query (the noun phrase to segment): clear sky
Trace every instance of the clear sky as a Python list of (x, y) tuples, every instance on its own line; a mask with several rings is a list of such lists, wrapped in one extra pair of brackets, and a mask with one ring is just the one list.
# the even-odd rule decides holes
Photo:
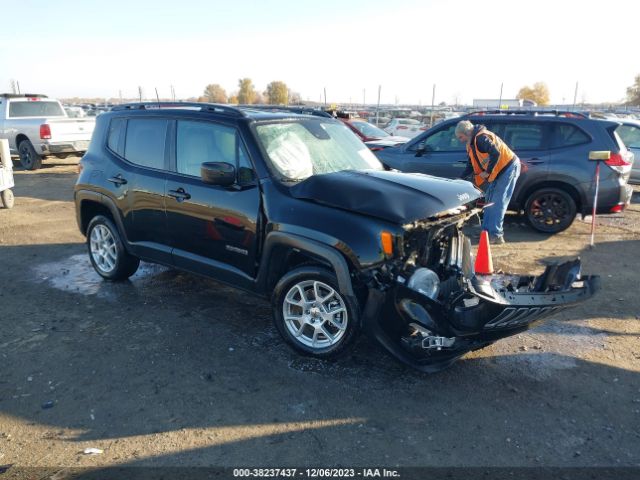
[(498, 98), (504, 81), (503, 98), (514, 98), (520, 87), (544, 80), (550, 88), (552, 103), (573, 102), (575, 86), (579, 81), (578, 102), (613, 102), (622, 100), (640, 69), (637, 47), (640, 0), (537, 0), (533, 2), (486, 0), (324, 0), (320, 1), (266, 0), (262, 1), (144, 0), (83, 0), (2, 0), (2, 26), (0, 30), (0, 91), (9, 91), (10, 78), (18, 80), (22, 91), (43, 93), (58, 97), (102, 97), (136, 97), (139, 84), (150, 98), (157, 86), (161, 96), (168, 97), (173, 84), (178, 98), (201, 95), (206, 83), (220, 83), (229, 93), (237, 89), (238, 78), (249, 77), (261, 92), (271, 80), (283, 80), (306, 100), (319, 101), (326, 86), (328, 102), (362, 102), (364, 92), (367, 103), (375, 103), (378, 85), (382, 85), (382, 103), (431, 103), (432, 87), (436, 83), (436, 103), (470, 102), (475, 98)]

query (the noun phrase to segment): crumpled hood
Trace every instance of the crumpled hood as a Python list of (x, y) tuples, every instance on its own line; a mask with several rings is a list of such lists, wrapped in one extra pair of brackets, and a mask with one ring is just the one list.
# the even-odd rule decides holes
[(326, 205), (367, 215), (402, 225), (415, 221), (427, 219), (447, 210), (460, 206), (480, 197), (482, 193), (469, 182), (462, 180), (453, 180), (422, 174), (385, 171), (366, 170), (364, 171), (344, 171), (312, 176), (290, 188), (291, 194), (296, 198), (313, 201)]

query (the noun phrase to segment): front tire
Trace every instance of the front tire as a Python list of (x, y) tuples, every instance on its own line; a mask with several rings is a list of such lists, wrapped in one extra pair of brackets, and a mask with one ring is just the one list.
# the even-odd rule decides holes
[(276, 285), (272, 299), (273, 319), (276, 327), (286, 342), (300, 353), (323, 359), (334, 357), (345, 351), (355, 338), (359, 329), (359, 308), (356, 300), (345, 295), (339, 291), (337, 278), (332, 272), (322, 267), (304, 266), (287, 273)]
[(14, 195), (11, 189), (7, 189), (5, 190), (4, 190), (0, 193), (0, 197), (2, 201), (3, 206), (7, 209), (11, 209), (14, 205)]
[(40, 169), (42, 165), (42, 156), (38, 155), (33, 146), (29, 140), (22, 140), (18, 147), (18, 151), (21, 163), (23, 167), (27, 170), (33, 170)]
[(525, 213), (529, 222), (535, 230), (545, 233), (558, 233), (567, 229), (573, 222), (576, 216), (577, 207), (575, 202), (571, 195), (564, 190), (557, 188), (542, 188), (532, 193), (527, 200), (525, 207)]
[(87, 229), (87, 244), (90, 260), (97, 273), (106, 280), (115, 281), (127, 279), (137, 271), (140, 261), (138, 258), (131, 255), (125, 249), (119, 233), (113, 222), (108, 218), (101, 215), (96, 215), (90, 222)]

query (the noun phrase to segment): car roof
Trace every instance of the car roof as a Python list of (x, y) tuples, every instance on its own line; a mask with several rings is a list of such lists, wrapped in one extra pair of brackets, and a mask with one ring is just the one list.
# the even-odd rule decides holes
[(302, 107), (254, 106), (249, 105), (245, 106), (234, 106), (223, 104), (192, 102), (140, 102), (114, 106), (111, 111), (115, 112), (130, 111), (130, 112), (151, 111), (156, 112), (164, 110), (169, 111), (179, 111), (200, 112), (204, 114), (220, 114), (234, 118), (245, 118), (255, 120), (278, 120), (290, 118), (303, 118), (320, 117), (326, 119), (334, 119), (323, 111)]

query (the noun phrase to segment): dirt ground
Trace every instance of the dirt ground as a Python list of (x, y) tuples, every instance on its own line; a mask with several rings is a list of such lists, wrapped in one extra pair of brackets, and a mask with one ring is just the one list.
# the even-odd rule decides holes
[[(314, 466), (640, 466), (640, 188), (623, 217), (600, 219), (596, 249), (588, 249), (589, 223), (579, 220), (567, 231), (553, 237), (536, 233), (517, 218), (509, 218), (506, 234), (508, 245), (493, 247), (494, 261), (503, 270), (541, 272), (545, 262), (567, 255), (581, 255), (584, 273), (601, 274), (603, 287), (597, 297), (531, 331), (469, 355), (444, 372), (427, 376), (399, 364), (368, 338), (360, 338), (352, 354), (331, 363), (300, 357), (283, 344), (271, 323), (268, 303), (200, 277), (146, 264), (128, 283), (105, 283), (91, 270), (82, 236), (76, 226), (72, 194), (77, 159), (46, 161), (43, 169), (32, 173), (16, 168), (15, 208), (0, 213), (0, 465), (29, 466)], [(89, 446), (104, 450), (100, 455), (82, 454)]]

